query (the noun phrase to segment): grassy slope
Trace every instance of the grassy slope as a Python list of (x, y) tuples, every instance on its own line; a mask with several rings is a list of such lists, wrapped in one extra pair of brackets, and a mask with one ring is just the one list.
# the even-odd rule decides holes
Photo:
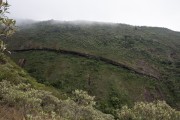
[[(136, 27), (127, 25), (117, 24), (110, 24), (92, 23), (94, 24), (85, 23), (81, 24), (65, 22), (47, 21), (45, 22), (36, 23), (32, 25), (24, 27), (20, 27), (21, 30), (15, 34), (9, 42), (9, 48), (14, 49), (33, 48), (48, 47), (58, 49), (64, 49), (82, 52), (105, 57), (127, 65), (141, 71), (161, 78), (163, 82), (158, 82), (158, 88), (161, 88), (160, 92), (164, 92), (167, 96), (165, 98), (172, 102), (176, 103), (180, 100), (178, 95), (179, 87), (179, 75), (180, 47), (179, 37), (180, 39), (180, 33), (162, 28)], [(51, 58), (57, 62), (52, 63), (47, 61), (47, 64), (45, 65), (47, 59), (51, 59), (48, 53), (42, 60), (38, 56), (42, 53), (37, 53), (37, 55), (32, 55), (34, 53), (22, 54), (22, 58), (28, 57), (27, 58), (30, 63), (29, 68), (26, 65), (28, 71), (30, 72), (41, 81), (45, 79), (56, 84), (58, 81), (71, 80), (71, 82), (63, 82), (68, 85), (72, 84), (71, 88), (65, 87), (67, 92), (75, 88), (86, 88), (87, 73), (95, 80), (100, 83), (95, 83), (96, 87), (102, 87), (103, 93), (107, 96), (106, 92), (103, 88), (107, 89), (110, 85), (116, 88), (121, 90), (117, 83), (118, 80), (124, 81), (124, 76), (132, 74), (127, 71), (121, 70), (122, 74), (116, 71), (113, 71), (109, 68), (103, 68), (104, 65), (97, 65), (96, 62), (92, 61), (88, 63), (89, 60), (85, 60), (87, 64), (85, 68), (80, 65), (85, 63), (81, 61), (80, 57), (75, 59), (71, 56), (67, 57), (63, 56), (61, 61), (63, 65), (59, 67), (60, 63), (55, 58)], [(128, 78), (131, 83), (126, 82), (119, 85), (127, 89), (131, 89), (132, 93), (128, 93), (131, 98), (131, 95), (136, 96), (140, 94), (133, 94), (133, 92), (142, 91), (138, 93), (143, 93), (146, 89), (141, 89), (140, 85), (146, 85), (153, 89), (157, 89), (154, 85), (150, 85), (142, 82), (144, 78), (136, 75)], [(19, 59), (21, 55), (17, 53), (17, 59)], [(97, 95), (103, 95), (100, 90)], [(30, 66), (34, 68), (34, 70), (30, 70)], [(154, 94), (158, 94), (157, 90), (155, 90)], [(56, 71), (52, 72), (55, 66)], [(53, 78), (59, 79), (56, 82)], [(103, 80), (103, 82), (96, 80), (97, 79)], [(71, 83), (73, 80), (78, 80), (75, 82)], [(108, 83), (112, 80), (112, 85)], [(34, 71), (40, 71), (39, 73), (33, 72)], [(28, 56), (33, 58), (31, 60)], [(98, 72), (95, 72), (97, 68)]]

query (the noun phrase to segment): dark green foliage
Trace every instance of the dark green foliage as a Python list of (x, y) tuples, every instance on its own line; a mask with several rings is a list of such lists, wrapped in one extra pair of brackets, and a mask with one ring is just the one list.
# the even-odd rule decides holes
[(130, 105), (130, 103), (132, 103), (130, 98), (125, 91), (117, 93), (116, 91), (118, 90), (111, 90), (111, 92), (109, 96), (109, 101), (113, 108), (118, 109), (119, 109), (124, 105)]

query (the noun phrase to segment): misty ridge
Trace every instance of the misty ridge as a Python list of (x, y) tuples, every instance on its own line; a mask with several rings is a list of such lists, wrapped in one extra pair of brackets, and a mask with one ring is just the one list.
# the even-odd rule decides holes
[(120, 27), (122, 28), (120, 29), (133, 28), (131, 29), (136, 28), (142, 28), (142, 29), (144, 28), (157, 30), (158, 29), (164, 31), (170, 31), (179, 33), (178, 32), (180, 31), (175, 31), (168, 28), (163, 27), (149, 26), (138, 26), (132, 25), (121, 23), (104, 22), (98, 22), (94, 21), (82, 20), (66, 21), (56, 20), (52, 19), (48, 20), (41, 20), (41, 21), (30, 19), (15, 19), (16, 21), (16, 26), (23, 27), (23, 28), (30, 27), (34, 24), (34, 26), (37, 22), (37, 24), (40, 23), (44, 24), (45, 23), (51, 25), (59, 25), (63, 24), (66, 25), (81, 26), (86, 27), (99, 26)]

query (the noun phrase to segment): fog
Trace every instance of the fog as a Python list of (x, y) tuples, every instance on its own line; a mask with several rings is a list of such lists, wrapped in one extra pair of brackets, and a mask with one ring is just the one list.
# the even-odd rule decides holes
[(180, 9), (179, 4), (180, 6), (180, 0), (7, 0), (11, 6), (9, 10), (11, 14), (7, 16), (20, 20), (19, 19), (46, 20), (54, 19), (64, 21), (84, 20), (91, 21), (111, 22), (114, 23), (124, 23), (133, 25), (165, 27), (173, 30), (180, 31)]

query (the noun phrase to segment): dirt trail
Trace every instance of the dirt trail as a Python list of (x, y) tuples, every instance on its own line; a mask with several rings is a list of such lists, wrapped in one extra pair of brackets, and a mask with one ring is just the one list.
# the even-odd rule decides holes
[(48, 48), (32, 48), (30, 49), (25, 49), (11, 50), (11, 52), (19, 52), (34, 51), (46, 51), (59, 53), (64, 54), (69, 54), (71, 55), (83, 57), (89, 59), (93, 59), (99, 61), (101, 61), (105, 63), (110, 64), (114, 66), (115, 66), (126, 69), (137, 74), (138, 74), (154, 78), (155, 79), (159, 80), (160, 79), (155, 76), (148, 74), (142, 73), (142, 72), (135, 69), (124, 64), (114, 61), (110, 59), (99, 56), (97, 56), (89, 54), (79, 52), (66, 50), (59, 49), (59, 50)]

